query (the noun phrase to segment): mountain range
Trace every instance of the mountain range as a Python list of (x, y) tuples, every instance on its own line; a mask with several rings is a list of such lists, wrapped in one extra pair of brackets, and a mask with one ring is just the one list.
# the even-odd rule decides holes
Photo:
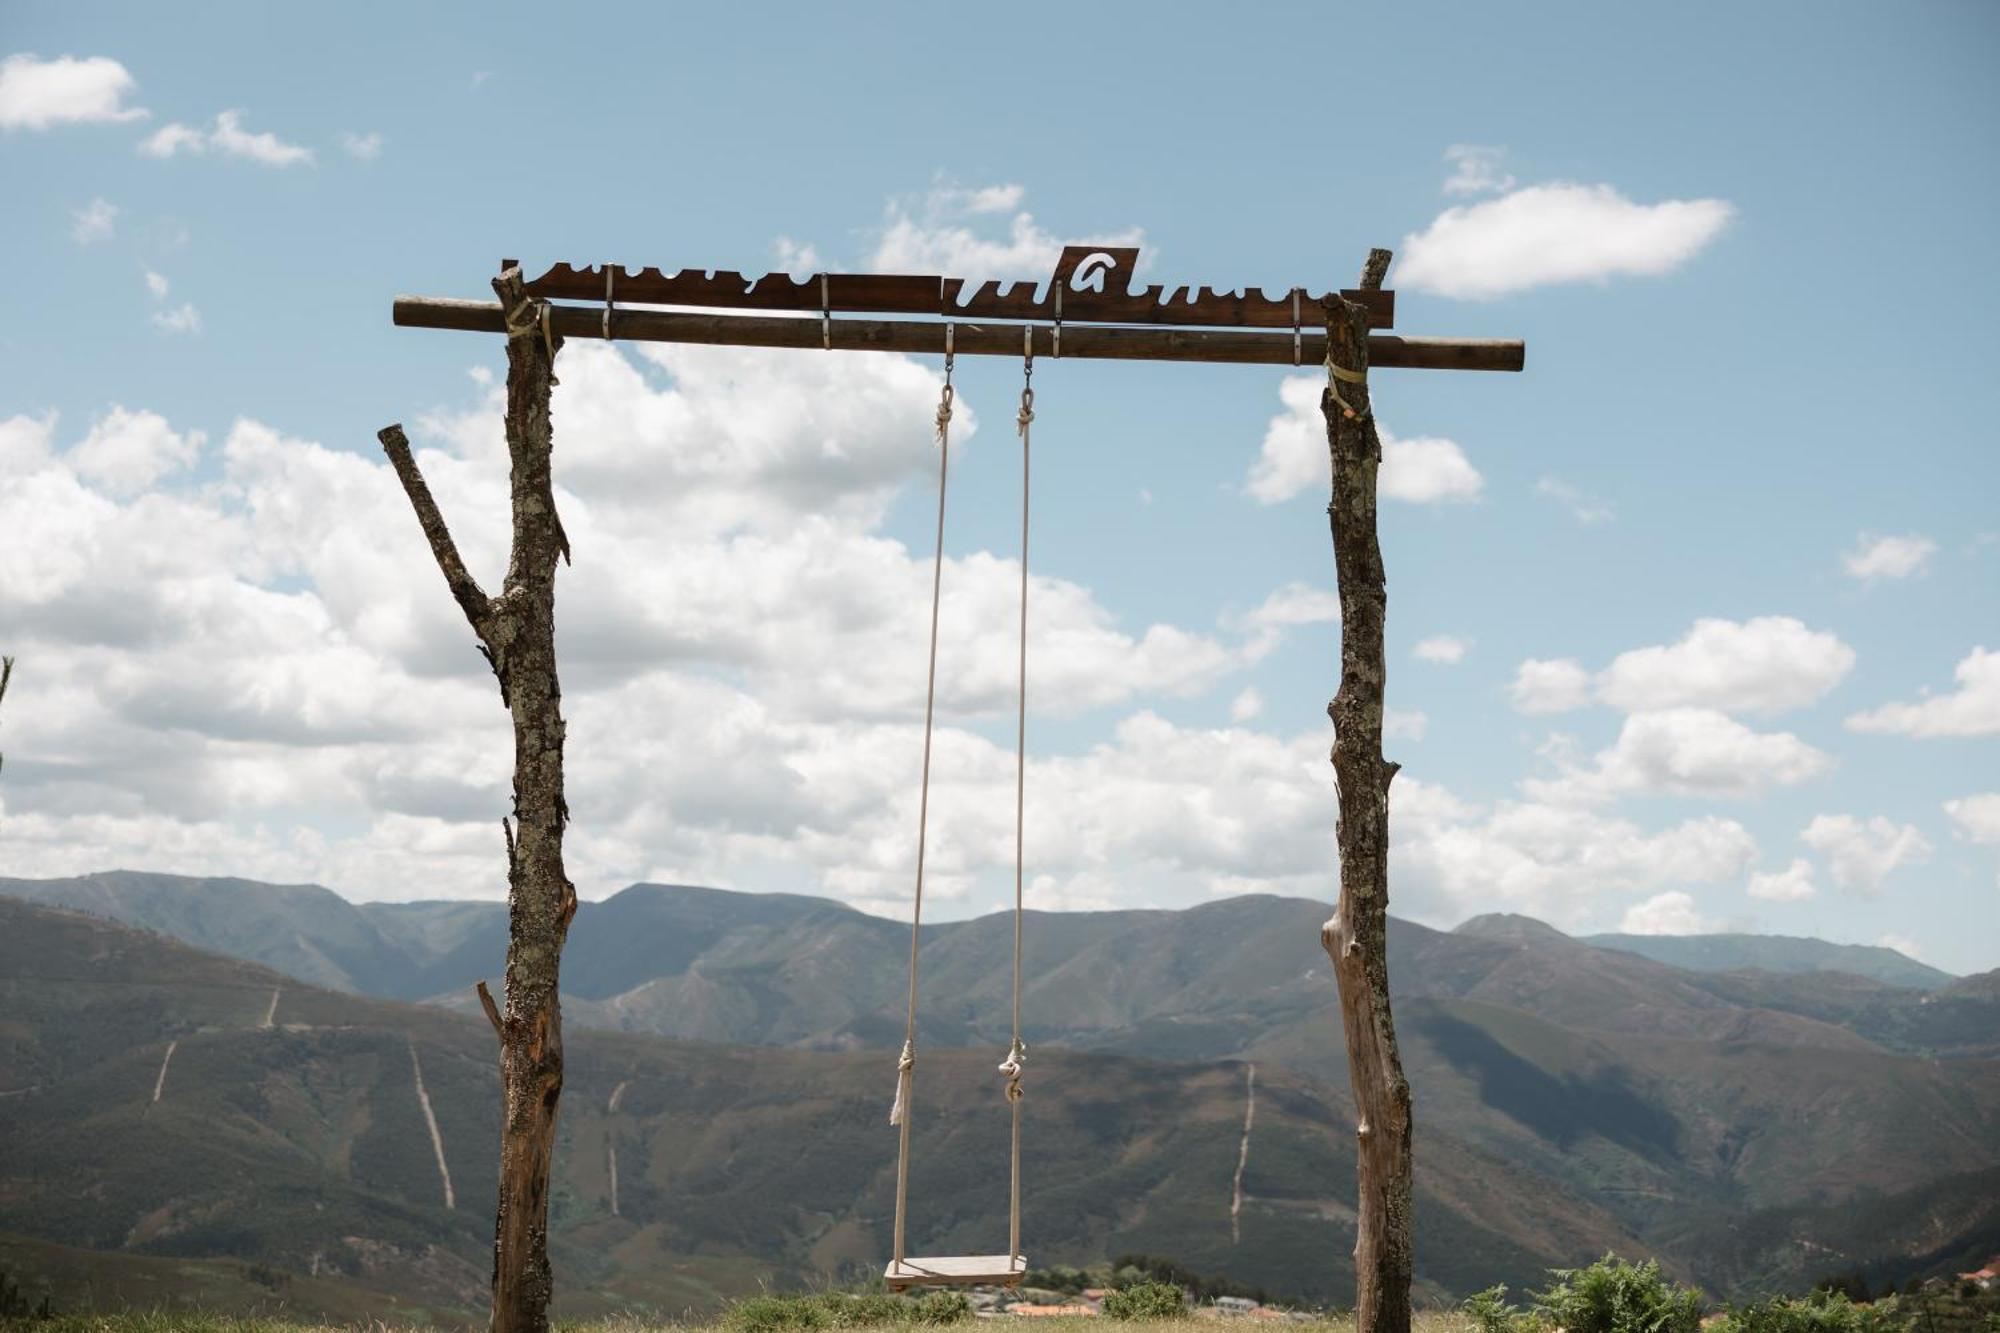
[[(1992, 1251), (2000, 1236), (2000, 974), (1954, 980), (1890, 951), (1737, 935), (1678, 942), (1678, 965), (1639, 955), (1653, 938), (1578, 941), (1525, 917), (1487, 916), (1446, 933), (1394, 922), (1391, 967), (1419, 1122), (1419, 1279), (1435, 1299), (1603, 1252), (1650, 1253), (1718, 1295), (1759, 1291), (1856, 1265), (1895, 1278)], [(40, 1255), (203, 1256), (312, 1285), (329, 1265), (352, 1275), (347, 1287), (441, 1311), (477, 1304), (497, 1120), (492, 1039), (469, 991), (505, 953), (504, 906), (479, 903), (351, 904), (320, 888), (117, 873), (54, 881), (1, 880), (0, 976), (11, 1001), (0, 1047), (0, 1229)], [(762, 1281), (867, 1270), (883, 1251), (886, 1098), (900, 1029), (908, 928), (813, 898), (642, 884), (579, 910), (563, 965), (573, 1045), (557, 1175), (557, 1237), (568, 1310), (703, 1306)], [(1352, 1150), (1333, 988), (1316, 938), (1324, 904), (1251, 896), (1182, 911), (1031, 914), (1026, 925), (1033, 1259), (1074, 1263), (1144, 1249), (1309, 1299), (1342, 1299), (1351, 1237)], [(914, 1221), (927, 1245), (987, 1244), (1003, 1203), (1004, 1136), (992, 1066), (1004, 1044), (1012, 926), (999, 916), (926, 928), (924, 951), (919, 1185), (941, 1213)], [(1234, 1175), (1252, 1081), (1257, 1111), (1233, 1222)], [(413, 1092), (420, 1067), (440, 1147)], [(439, 1158), (448, 1164), (457, 1206), (443, 1208)]]

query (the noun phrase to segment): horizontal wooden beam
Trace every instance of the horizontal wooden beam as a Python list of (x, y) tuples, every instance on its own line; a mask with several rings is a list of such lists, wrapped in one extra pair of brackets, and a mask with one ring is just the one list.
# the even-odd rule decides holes
[[(1325, 356), (1326, 340), (1322, 331), (1301, 331), (1295, 356), (1293, 334), (1221, 330), (1144, 327), (1063, 326), (1059, 341), (1050, 325), (834, 318), (747, 316), (615, 308), (608, 319), (612, 339), (811, 349), (860, 350), (943, 354), (949, 327), (954, 350), (967, 355), (1022, 356), (1026, 332), (1037, 358), (1104, 359), (1317, 366)], [(1516, 340), (1422, 338), (1372, 334), (1368, 343), (1371, 366), (1519, 372), (1524, 366), (1524, 344)], [(505, 328), (498, 303), (401, 295), (394, 300), (393, 319), (397, 326), (499, 333)], [(604, 308), (550, 304), (552, 329), (566, 338), (604, 338), (606, 315)]]
[[(558, 264), (525, 283), (528, 294), (548, 299), (646, 305), (713, 307), (740, 310), (927, 315), (960, 320), (1019, 320), (1043, 322), (1282, 328), (1322, 323), (1324, 295), (1301, 288), (1224, 290), (1207, 287), (1150, 285), (1135, 291), (1126, 286), (1139, 260), (1137, 247), (1068, 246), (1050, 280), (972, 282), (939, 275), (817, 273), (800, 280), (783, 271), (751, 277), (732, 271), (680, 270)], [(1348, 289), (1341, 296), (1368, 309), (1370, 329), (1393, 328), (1395, 292), (1381, 289)], [(1093, 285), (1076, 288), (1077, 266), (1094, 258), (1109, 265), (1102, 273), (1084, 275)]]

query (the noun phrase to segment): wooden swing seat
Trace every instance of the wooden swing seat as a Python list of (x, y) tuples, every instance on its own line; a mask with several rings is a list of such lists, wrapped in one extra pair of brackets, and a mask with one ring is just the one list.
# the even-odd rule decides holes
[(887, 1265), (884, 1275), (887, 1286), (893, 1290), (903, 1290), (912, 1286), (943, 1285), (967, 1286), (974, 1285), (1019, 1286), (1027, 1267), (1025, 1257), (1004, 1255), (911, 1257)]

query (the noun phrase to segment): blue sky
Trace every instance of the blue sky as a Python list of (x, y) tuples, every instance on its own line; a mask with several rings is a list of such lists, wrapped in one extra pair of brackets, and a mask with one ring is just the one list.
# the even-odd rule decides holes
[[(1396, 248), (1401, 330), (1527, 340), (1525, 375), (1381, 372), (1375, 389), (1405, 498), (1385, 503), (1400, 911), (1443, 925), (1483, 909), (1530, 911), (1572, 929), (1737, 927), (1902, 944), (1952, 971), (2000, 966), (2000, 615), (1992, 379), (2000, 14), (1977, 4), (1478, 8), (1351, 6), (873, 8), (356, 6), (341, 8), (0, 5), (0, 240), (14, 259), (0, 393), (0, 634), (22, 662), (5, 710), (0, 873), (51, 874), (119, 866), (318, 880), (360, 898), (499, 892), (491, 825), (505, 809), (505, 720), (373, 444), (381, 424), (410, 421), (462, 540), (498, 562), (493, 339), (391, 328), (394, 293), (481, 296), (497, 260), (846, 270), (921, 262), (1036, 277), (1061, 241), (1138, 233), (1155, 282), (1343, 286), (1373, 243)], [(580, 545), (564, 601), (578, 801), (574, 873), (592, 897), (644, 876), (825, 893), (893, 913), (909, 876), (934, 362), (574, 346), (557, 411), (559, 461)], [(1035, 709), (1029, 868), (1047, 905), (1179, 905), (1231, 890), (1331, 895), (1332, 569), (1305, 386), (1274, 369), (1090, 364), (1038, 366)], [(961, 367), (970, 417), (954, 482), (948, 585), (963, 632), (948, 646), (938, 911), (988, 911), (1004, 896), (1016, 366)]]

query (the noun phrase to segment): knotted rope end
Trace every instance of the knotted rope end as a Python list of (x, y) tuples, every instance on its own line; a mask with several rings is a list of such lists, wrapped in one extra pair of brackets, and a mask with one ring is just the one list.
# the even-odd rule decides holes
[(915, 1060), (912, 1042), (906, 1041), (903, 1046), (897, 1064), (898, 1077), (895, 1095), (889, 1119), (890, 1126), (900, 1126), (908, 1112)]
[(1008, 1102), (1018, 1102), (1024, 1095), (1021, 1083), (1026, 1054), (1026, 1045), (1017, 1037), (1013, 1042), (1007, 1057), (996, 1067), (1006, 1080), (1005, 1095)]

